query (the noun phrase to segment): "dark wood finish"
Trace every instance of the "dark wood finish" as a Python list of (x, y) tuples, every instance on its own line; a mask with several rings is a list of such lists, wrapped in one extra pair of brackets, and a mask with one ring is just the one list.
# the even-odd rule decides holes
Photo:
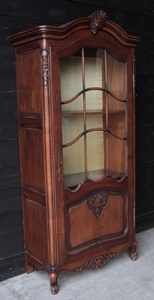
[[(129, 35), (120, 27), (112, 21), (106, 19), (105, 13), (99, 11), (91, 16), (78, 19), (60, 27), (50, 26), (39, 26), (11, 36), (10, 39), (15, 48), (16, 63), (18, 117), (20, 161), (23, 210), (24, 235), (26, 268), (28, 273), (33, 270), (45, 270), (50, 274), (51, 292), (55, 295), (58, 291), (58, 273), (65, 270), (73, 272), (87, 268), (95, 269), (107, 263), (111, 258), (119, 255), (129, 248), (132, 261), (137, 258), (136, 250), (138, 245), (135, 239), (135, 153), (134, 138), (135, 126), (134, 89), (132, 82), (134, 70), (134, 48), (140, 38)], [(120, 177), (105, 175), (99, 180), (95, 181), (87, 179), (74, 190), (63, 187), (62, 125), (61, 117), (60, 88), (60, 77), (59, 58), (69, 57), (83, 47), (95, 47), (107, 49), (114, 58), (121, 61), (127, 62), (127, 86), (128, 108), (127, 114), (128, 142), (127, 154), (128, 168), (128, 173)], [(112, 161), (110, 161), (110, 168), (112, 168)], [(114, 128), (114, 122), (110, 122)]]

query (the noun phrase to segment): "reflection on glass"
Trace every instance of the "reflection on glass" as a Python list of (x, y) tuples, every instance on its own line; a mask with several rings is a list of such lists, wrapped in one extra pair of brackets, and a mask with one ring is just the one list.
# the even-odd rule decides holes
[[(108, 115), (108, 130), (113, 133), (117, 136), (122, 138), (126, 137), (126, 121), (125, 123), (126, 117), (126, 104), (125, 102), (121, 102), (117, 101), (112, 97), (109, 94), (108, 99), (108, 101), (110, 109), (109, 108)], [(117, 106), (116, 108), (115, 104), (116, 102)], [(111, 107), (114, 107), (114, 109), (111, 109)]]
[(108, 137), (109, 144), (108, 162), (108, 171), (109, 175), (115, 174), (115, 176), (121, 176), (125, 174), (125, 165), (126, 149), (125, 145), (126, 141), (115, 138), (112, 134), (109, 134)]
[(82, 137), (74, 144), (70, 146), (66, 147), (63, 148), (63, 158), (64, 178), (64, 186), (67, 187), (67, 186), (72, 187), (77, 185), (85, 179), (84, 166), (84, 138)]
[[(101, 171), (103, 170), (104, 172), (104, 164), (105, 166), (104, 157), (104, 150), (105, 152), (104, 145), (104, 133), (101, 131), (91, 132), (87, 134), (87, 164), (88, 178), (96, 180), (96, 179), (100, 179), (103, 175)], [(98, 172), (95, 171), (100, 171)]]
[(77, 137), (84, 131), (83, 120), (83, 116), (80, 114), (73, 114), (67, 113), (69, 114), (64, 113), (62, 117), (62, 130), (63, 144), (65, 144), (69, 143), (75, 139)]
[[(62, 59), (60, 61), (61, 83), (61, 101), (64, 101), (69, 99), (73, 97), (77, 94), (82, 90), (82, 62), (81, 57), (73, 56), (68, 58)], [(82, 109), (82, 98), (81, 96), (80, 100), (74, 102), (68, 105), (67, 109), (74, 110), (78, 110)], [(65, 106), (61, 107), (65, 110)]]
[[(126, 98), (126, 85), (125, 74), (125, 70), (126, 64), (115, 59), (108, 53), (107, 54), (107, 82), (108, 90), (121, 100)], [(119, 105), (115, 103), (115, 107), (117, 105)]]
[[(87, 112), (86, 119), (86, 126), (87, 130), (90, 129), (98, 129), (96, 128), (100, 129), (102, 128), (103, 130), (103, 117), (102, 113), (98, 112), (100, 113), (95, 112), (95, 114), (88, 114)], [(96, 134), (96, 130), (94, 133)], [(93, 136), (94, 138), (94, 135)]]
[[(102, 110), (103, 106), (103, 102), (104, 100), (102, 96), (103, 95), (103, 91), (101, 90), (97, 90), (97, 88), (100, 88), (105, 89), (104, 82), (105, 84), (104, 77), (104, 51), (100, 49), (95, 49), (94, 53), (91, 53), (92, 57), (91, 57), (85, 57), (85, 87), (88, 88), (94, 87), (95, 89), (93, 90), (89, 90), (91, 91), (86, 94), (86, 106), (87, 110)], [(88, 52), (86, 48), (84, 53), (88, 56)]]

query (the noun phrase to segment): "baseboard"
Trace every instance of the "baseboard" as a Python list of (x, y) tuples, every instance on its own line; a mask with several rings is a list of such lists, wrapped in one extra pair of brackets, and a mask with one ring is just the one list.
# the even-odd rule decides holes
[(150, 213), (141, 215), (136, 217), (136, 232), (138, 233), (143, 231), (146, 230), (150, 229), (154, 227), (154, 211), (153, 211)]
[(24, 253), (19, 253), (19, 254), (11, 256), (11, 257), (0, 259), (0, 281), (2, 281), (15, 276), (19, 275), (23, 273), (25, 273), (25, 266), (24, 257)]

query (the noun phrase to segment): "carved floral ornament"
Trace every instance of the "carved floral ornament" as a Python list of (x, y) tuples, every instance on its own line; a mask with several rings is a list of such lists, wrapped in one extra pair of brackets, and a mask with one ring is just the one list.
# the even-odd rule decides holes
[(98, 193), (93, 196), (89, 197), (87, 200), (87, 204), (89, 209), (93, 211), (94, 215), (98, 218), (100, 217), (102, 213), (108, 202), (108, 199), (107, 192), (103, 191), (103, 192)]
[(100, 255), (95, 258), (88, 261), (78, 269), (76, 269), (76, 271), (80, 271), (84, 269), (89, 268), (94, 270), (99, 268), (103, 266), (108, 262), (110, 261), (110, 259), (114, 258), (120, 255), (120, 253), (108, 253), (104, 255)]
[[(79, 268), (75, 270), (77, 271), (82, 271), (84, 269), (89, 268), (94, 270), (99, 268), (103, 266), (107, 263), (113, 258), (115, 258), (123, 253), (123, 250), (122, 252), (112, 253), (110, 252), (103, 255), (100, 255), (96, 257), (93, 259), (88, 260), (85, 264), (84, 264)], [(132, 260), (135, 261), (138, 257), (138, 253), (137, 255), (136, 250), (138, 247), (138, 242), (136, 241), (132, 241), (134, 242), (125, 249), (125, 250), (129, 248), (130, 248), (130, 252), (129, 254)]]
[(90, 29), (93, 34), (97, 34), (97, 33), (103, 26), (107, 17), (107, 15), (104, 11), (100, 10), (97, 11), (90, 15), (91, 22), (90, 23)]
[(43, 49), (42, 52), (42, 66), (43, 80), (43, 84), (44, 86), (48, 85), (48, 51), (45, 49)]

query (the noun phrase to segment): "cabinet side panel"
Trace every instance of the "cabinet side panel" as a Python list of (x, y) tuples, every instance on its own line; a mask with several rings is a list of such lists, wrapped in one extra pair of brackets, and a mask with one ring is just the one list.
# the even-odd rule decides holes
[(17, 57), (17, 90), (18, 106), (19, 112), (41, 113), (42, 107), (42, 97), (40, 89), (40, 80), (37, 79), (41, 76), (40, 59), (39, 52), (38, 48), (28, 52), (18, 54)]
[(21, 169), (22, 185), (27, 185), (44, 191), (44, 177), (43, 156), (43, 133), (41, 129), (37, 129), (25, 128), (20, 127), (19, 131), (20, 141), (20, 147)]
[(47, 261), (47, 248), (46, 227), (46, 210), (45, 206), (39, 205), (31, 200), (26, 198), (27, 197), (23, 197), (24, 217), (24, 225), (26, 229), (25, 232), (25, 247), (26, 253), (28, 250), (28, 253), (32, 255), (36, 258), (40, 260), (44, 263)]

